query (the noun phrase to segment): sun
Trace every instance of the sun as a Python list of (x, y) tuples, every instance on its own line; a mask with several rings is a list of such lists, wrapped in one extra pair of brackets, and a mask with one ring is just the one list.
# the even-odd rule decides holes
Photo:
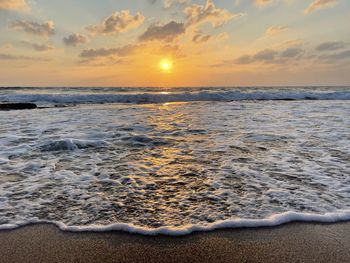
[(159, 66), (161, 70), (165, 73), (170, 73), (172, 71), (173, 67), (173, 61), (169, 59), (165, 58), (166, 59), (163, 59), (159, 62)]

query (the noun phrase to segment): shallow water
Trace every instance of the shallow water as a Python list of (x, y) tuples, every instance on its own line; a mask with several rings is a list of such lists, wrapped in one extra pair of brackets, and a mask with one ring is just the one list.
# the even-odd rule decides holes
[(150, 230), (160, 228), (175, 229), (190, 225), (205, 226), (228, 220), (232, 222), (239, 219), (263, 219), (289, 212), (295, 212), (299, 215), (321, 215), (346, 211), (345, 216), (349, 216), (350, 204), (350, 105), (347, 100), (333, 101), (276, 101), (192, 102), (136, 105), (128, 104), (79, 105), (75, 107), (46, 109), (29, 111), (0, 112), (0, 227), (8, 228), (27, 223), (40, 221), (60, 223), (65, 226), (91, 227), (95, 228), (121, 224)]

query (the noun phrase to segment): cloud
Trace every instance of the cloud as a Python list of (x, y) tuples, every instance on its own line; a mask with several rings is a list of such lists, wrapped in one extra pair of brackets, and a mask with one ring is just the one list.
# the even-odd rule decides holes
[(278, 54), (277, 51), (270, 49), (267, 49), (260, 51), (254, 55), (253, 60), (258, 61), (266, 61), (266, 62), (274, 60), (277, 54)]
[(337, 2), (337, 0), (315, 0), (304, 10), (304, 14), (306, 15), (311, 13), (317, 10), (334, 6)]
[(194, 4), (184, 9), (187, 18), (187, 22), (188, 26), (205, 23), (207, 22), (212, 24), (212, 26), (217, 27), (221, 26), (225, 24), (232, 19), (237, 18), (243, 16), (243, 14), (236, 14), (232, 13), (225, 9), (216, 8), (215, 4), (214, 4), (213, 0), (207, 0), (206, 4), (202, 5)]
[(35, 50), (41, 52), (49, 51), (55, 49), (54, 47), (50, 45), (44, 44), (33, 43), (28, 41), (21, 41), (22, 44)]
[(128, 45), (118, 48), (105, 48), (91, 49), (83, 50), (81, 54), (80, 55), (81, 58), (85, 58), (91, 59), (99, 57), (117, 56), (122, 57), (129, 56), (135, 53), (135, 51), (141, 47), (140, 45)]
[(271, 0), (254, 0), (254, 4), (258, 6), (265, 6), (273, 3), (275, 1)]
[(265, 33), (265, 36), (274, 36), (283, 32), (287, 30), (289, 28), (286, 26), (272, 26), (268, 28)]
[(302, 48), (298, 47), (290, 47), (280, 51), (279, 51), (271, 49), (266, 49), (259, 51), (253, 55), (245, 54), (230, 62), (232, 64), (250, 64), (260, 62), (260, 63), (273, 64), (280, 64), (284, 62), (288, 61), (288, 59), (300, 59), (304, 51)]
[(291, 47), (286, 49), (279, 55), (283, 58), (296, 58), (302, 55), (304, 50), (299, 47)]
[(144, 41), (161, 40), (166, 41), (168, 42), (173, 40), (186, 31), (185, 24), (183, 23), (178, 23), (174, 21), (172, 21), (168, 23), (163, 25), (158, 23), (150, 25), (147, 29), (139, 38), (140, 41)]
[(250, 55), (246, 54), (241, 56), (234, 60), (234, 64), (250, 64), (256, 62), (263, 62), (270, 63), (275, 60), (276, 57), (278, 53), (277, 51), (270, 49), (266, 49), (256, 53), (255, 55)]
[(54, 23), (55, 22), (49, 21), (41, 24), (36, 22), (23, 20), (17, 20), (10, 22), (9, 27), (9, 28), (19, 30), (32, 34), (42, 36), (48, 36), (53, 35), (55, 34)]
[(213, 36), (206, 34), (198, 33), (194, 35), (192, 39), (193, 42), (198, 43), (203, 43), (209, 41), (212, 37)]
[(299, 58), (302, 54), (303, 53), (303, 49), (299, 47), (290, 47), (281, 51), (280, 52), (272, 49), (265, 49), (256, 53), (256, 54), (252, 56), (248, 55), (245, 55), (237, 59), (236, 58), (236, 63), (239, 64), (246, 64), (258, 62), (269, 63), (280, 63), (284, 61), (285, 61), (285, 59)]
[[(244, 54), (246, 55), (243, 55), (234, 60), (234, 62), (233, 63), (238, 64), (249, 64), (253, 62), (253, 57), (250, 55)], [(232, 64), (232, 62), (230, 62), (231, 64)]]
[(75, 34), (70, 34), (70, 35), (64, 38), (63, 37), (63, 42), (68, 46), (74, 46), (74, 47), (78, 45), (87, 43), (88, 42), (88, 38), (87, 37), (83, 35), (78, 33), (73, 33)]
[(97, 25), (93, 25), (86, 28), (89, 31), (95, 34), (102, 34), (106, 35), (111, 34), (115, 34), (128, 31), (128, 30), (139, 27), (144, 21), (145, 17), (138, 12), (136, 15), (132, 16), (129, 11), (130, 10), (123, 10), (119, 12), (115, 12), (110, 16), (104, 19), (101, 23)]
[[(185, 4), (188, 4), (192, 1), (190, 0), (161, 0), (163, 1), (163, 5), (165, 9), (168, 9), (175, 5), (179, 4), (181, 5)], [(153, 5), (154, 4), (158, 1), (156, 0), (148, 0), (149, 3)]]
[(164, 8), (166, 8), (167, 9), (172, 7), (173, 5), (178, 4), (189, 4), (191, 0), (164, 0)]
[(21, 56), (8, 54), (1, 54), (0, 52), (0, 60), (18, 60), (35, 61), (50, 61), (50, 59), (41, 58), (25, 56)]
[(29, 7), (26, 0), (0, 0), (0, 10), (9, 10), (24, 11), (29, 10)]
[(109, 66), (126, 64), (127, 62), (125, 60), (113, 57), (99, 57), (101, 58), (91, 59), (83, 59), (79, 61), (78, 60), (78, 65), (83, 66), (87, 66), (100, 67)]
[(300, 47), (304, 45), (305, 44), (304, 40), (298, 39), (292, 39), (287, 41), (286, 41), (280, 44), (279, 46), (282, 48), (296, 47)]
[(347, 45), (347, 43), (340, 41), (333, 41), (331, 42), (325, 42), (317, 46), (316, 49), (318, 51), (332, 51), (342, 49), (346, 47)]
[(216, 36), (216, 39), (220, 40), (224, 40), (229, 39), (230, 36), (229, 35), (227, 32), (223, 32), (219, 34)]
[(205, 43), (214, 40), (224, 40), (229, 38), (229, 36), (227, 32), (223, 32), (217, 35), (215, 35), (205, 34), (200, 31), (196, 31), (192, 38), (192, 42), (196, 43), (197, 44)]
[[(290, 4), (294, 2), (296, 0), (252, 0), (254, 4), (255, 5), (259, 7), (265, 7), (274, 3), (278, 3), (283, 2), (285, 4)], [(240, 3), (240, 1), (237, 2)]]
[(332, 63), (343, 60), (350, 60), (350, 50), (347, 50), (339, 52), (333, 54), (323, 55), (318, 58), (325, 61), (328, 63)]

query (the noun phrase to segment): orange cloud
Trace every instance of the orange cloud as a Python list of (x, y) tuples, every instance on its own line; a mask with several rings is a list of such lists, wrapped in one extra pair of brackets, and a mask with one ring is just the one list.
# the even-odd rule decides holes
[(265, 33), (266, 36), (273, 36), (281, 33), (287, 30), (289, 28), (286, 26), (272, 26), (268, 28)]
[(258, 5), (259, 6), (265, 6), (270, 4), (273, 3), (273, 0), (254, 0), (254, 4)]
[(192, 25), (204, 23), (208, 22), (212, 24), (212, 26), (217, 27), (221, 26), (225, 24), (235, 18), (240, 17), (244, 14), (236, 14), (232, 13), (225, 9), (221, 9), (216, 7), (213, 0), (207, 0), (206, 5), (202, 5), (194, 4), (188, 7), (184, 11), (187, 17), (188, 21), (188, 25)]
[(130, 10), (123, 10), (119, 12), (115, 12), (110, 16), (104, 19), (101, 24), (95, 25), (90, 26), (86, 28), (89, 31), (95, 34), (103, 34), (105, 35), (110, 34), (114, 34), (124, 32), (129, 30), (133, 28), (137, 28), (139, 26), (144, 22), (145, 18), (142, 14), (138, 12), (136, 15), (132, 16), (129, 11)]
[(15, 10), (24, 11), (29, 9), (29, 7), (26, 0), (0, 0), (0, 10)]
[(334, 6), (337, 2), (336, 0), (315, 0), (304, 10), (304, 14), (309, 14), (317, 10)]

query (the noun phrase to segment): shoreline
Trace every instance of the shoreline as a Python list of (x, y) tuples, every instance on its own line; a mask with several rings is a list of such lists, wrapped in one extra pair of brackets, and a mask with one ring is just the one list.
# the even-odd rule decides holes
[(184, 236), (194, 234), (194, 233), (209, 232), (220, 230), (249, 229), (271, 228), (293, 223), (297, 223), (334, 224), (344, 222), (350, 222), (350, 209), (345, 210), (339, 210), (335, 212), (328, 212), (324, 214), (316, 214), (290, 211), (272, 215), (268, 217), (259, 219), (248, 219), (241, 218), (224, 220), (206, 224), (191, 224), (178, 227), (167, 227), (151, 228), (125, 223), (117, 223), (106, 225), (86, 225), (70, 226), (60, 222), (41, 220), (30, 221), (27, 223), (17, 225), (15, 224), (5, 224), (0, 226), (0, 232), (4, 230), (15, 230), (24, 227), (34, 225), (43, 225), (43, 224), (56, 226), (61, 230), (65, 232), (82, 233), (87, 232), (94, 233), (117, 232), (123, 232), (131, 234), (136, 234), (148, 236), (157, 236), (161, 235), (166, 236)]
[(2, 262), (137, 262), (270, 262), (350, 262), (350, 222), (342, 222), (333, 224), (317, 223), (303, 223), (299, 222), (272, 227), (225, 229), (208, 232), (199, 232), (179, 237), (163, 236), (146, 236), (116, 231), (110, 232), (65, 232), (50, 224), (37, 224), (25, 226), (17, 229), (0, 231), (0, 253)]

